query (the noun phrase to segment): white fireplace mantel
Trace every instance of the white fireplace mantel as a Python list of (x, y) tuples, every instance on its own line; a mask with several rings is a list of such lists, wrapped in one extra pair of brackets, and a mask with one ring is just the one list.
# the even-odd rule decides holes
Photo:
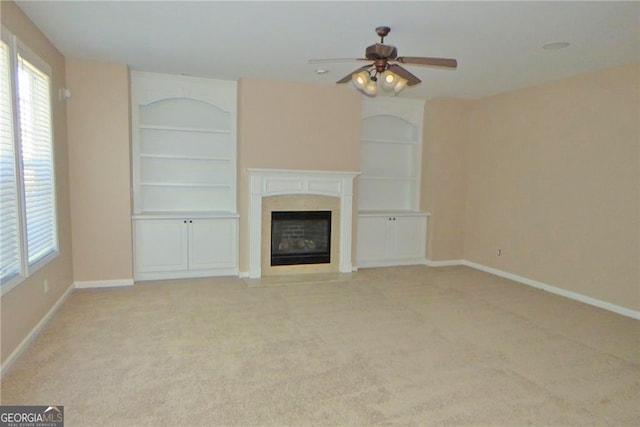
[(319, 195), (340, 198), (340, 234), (339, 271), (344, 273), (352, 272), (351, 248), (352, 244), (353, 184), (353, 180), (361, 172), (323, 171), (264, 169), (248, 169), (250, 181), (249, 228), (249, 278), (261, 278), (262, 198), (280, 195)]

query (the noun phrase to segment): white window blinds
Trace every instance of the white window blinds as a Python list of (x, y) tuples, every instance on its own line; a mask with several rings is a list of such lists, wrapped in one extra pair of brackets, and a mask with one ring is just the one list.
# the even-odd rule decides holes
[(36, 270), (50, 261), (58, 254), (53, 145), (51, 83), (51, 68), (33, 53), (5, 28), (1, 26), (0, 57), (0, 254), (0, 289), (2, 295), (15, 287)]
[(41, 71), (19, 54), (18, 59), (18, 87), (21, 161), (24, 192), (24, 205), (26, 228), (28, 265), (32, 266), (49, 255), (57, 252), (54, 173), (53, 163), (51, 109), (49, 76)]
[(16, 159), (14, 147), (14, 126), (12, 106), (12, 90), (10, 66), (10, 54), (8, 45), (0, 40), (0, 179), (1, 183), (0, 192), (0, 282), (5, 284), (20, 274), (20, 238), (18, 218), (18, 194), (16, 174)]

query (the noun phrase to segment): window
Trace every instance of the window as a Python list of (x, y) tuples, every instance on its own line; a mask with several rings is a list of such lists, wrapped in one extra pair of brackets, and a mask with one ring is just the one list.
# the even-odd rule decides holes
[(18, 79), (20, 144), (25, 212), (27, 245), (28, 265), (31, 267), (51, 253), (57, 250), (57, 241), (55, 222), (54, 177), (53, 172), (51, 106), (49, 77), (25, 59), (22, 55), (18, 55)]
[(4, 28), (0, 49), (0, 176), (1, 180), (0, 201), (0, 235), (1, 239), (0, 254), (0, 277), (3, 294), (52, 258), (58, 254), (57, 241), (52, 126), (50, 70), (46, 64), (12, 37), (5, 36)]
[(3, 285), (20, 274), (20, 250), (18, 218), (16, 169), (15, 165), (16, 161), (14, 144), (12, 99), (10, 65), (10, 54), (8, 45), (1, 40), (0, 45), (0, 73), (0, 163), (0, 236), (1, 240), (0, 259), (0, 272)]

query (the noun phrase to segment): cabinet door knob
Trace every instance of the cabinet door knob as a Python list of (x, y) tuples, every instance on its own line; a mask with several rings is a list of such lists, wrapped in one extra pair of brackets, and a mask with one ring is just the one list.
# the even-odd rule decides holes
[(186, 225), (187, 221), (186, 220), (183, 221)]
[(191, 220), (189, 220), (189, 223), (193, 223), (193, 221)]

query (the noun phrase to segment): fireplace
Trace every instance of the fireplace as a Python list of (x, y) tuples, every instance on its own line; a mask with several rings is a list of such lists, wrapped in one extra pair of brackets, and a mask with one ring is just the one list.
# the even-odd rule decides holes
[[(265, 273), (269, 275), (283, 274), (331, 272), (351, 273), (353, 269), (351, 257), (352, 242), (353, 196), (353, 180), (360, 172), (286, 170), (274, 169), (249, 169), (249, 189), (250, 193), (248, 222), (249, 228), (248, 244), (249, 248), (249, 270), (246, 274), (251, 278), (259, 278)], [(270, 257), (271, 247), (271, 211), (322, 211), (328, 210), (332, 211), (331, 256), (330, 263), (304, 265), (272, 266)]]
[(272, 211), (271, 216), (271, 266), (310, 264), (329, 264), (331, 259), (331, 211)]

